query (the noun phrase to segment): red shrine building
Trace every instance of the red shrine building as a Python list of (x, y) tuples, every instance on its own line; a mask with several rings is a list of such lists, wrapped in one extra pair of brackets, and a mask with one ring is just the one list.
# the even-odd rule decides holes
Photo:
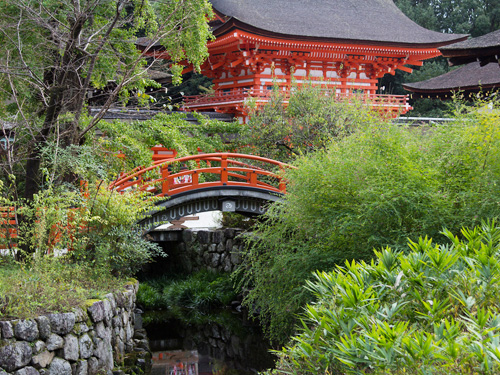
[(379, 78), (386, 74), (394, 74), (397, 69), (411, 73), (411, 66), (421, 66), (423, 60), (440, 55), (438, 47), (466, 39), (465, 35), (447, 34), (431, 31), (419, 26), (404, 15), (391, 0), (211, 0), (216, 16), (213, 26), (214, 40), (208, 42), (209, 57), (202, 67), (202, 73), (213, 79), (215, 93), (210, 95), (185, 98), (185, 110), (210, 111), (235, 114), (244, 123), (246, 115), (246, 100), (252, 96), (258, 105), (266, 102), (274, 82), (284, 91), (288, 93), (293, 83), (299, 86), (310, 81), (321, 86), (338, 96), (348, 96), (358, 92), (384, 112), (405, 113), (410, 109), (406, 96), (377, 94)]

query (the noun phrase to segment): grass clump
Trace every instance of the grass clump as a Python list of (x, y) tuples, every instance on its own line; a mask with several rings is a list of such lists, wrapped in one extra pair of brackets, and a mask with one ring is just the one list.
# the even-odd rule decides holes
[(306, 307), (299, 335), (293, 338), (292, 344), (280, 351), (281, 363), (276, 373), (329, 374), (498, 374), (500, 370), (500, 304), (498, 298), (500, 291), (500, 228), (493, 220), (471, 229), (461, 229), (461, 240), (448, 231), (442, 232), (452, 245), (437, 245), (426, 237), (409, 243), (409, 253), (398, 252), (388, 248), (376, 253), (376, 258), (369, 263), (352, 261), (331, 272), (316, 272), (314, 281), (307, 282), (307, 287), (317, 298), (317, 302)]
[(127, 279), (112, 276), (108, 270), (99, 269), (88, 265), (68, 262), (64, 257), (44, 257), (32, 264), (17, 263), (4, 257), (0, 263), (0, 320), (15, 318), (25, 319), (48, 313), (70, 311), (73, 307), (82, 306), (89, 299), (99, 299), (111, 291), (122, 288)]
[(163, 309), (194, 309), (205, 311), (212, 309), (229, 305), (236, 297), (229, 274), (219, 273), (202, 270), (187, 277), (182, 275), (173, 275), (143, 282), (139, 285), (138, 299), (138, 303), (148, 310)]

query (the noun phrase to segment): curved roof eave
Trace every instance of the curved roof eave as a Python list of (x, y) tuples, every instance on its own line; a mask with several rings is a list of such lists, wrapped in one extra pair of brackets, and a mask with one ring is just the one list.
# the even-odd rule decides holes
[(426, 93), (431, 93), (448, 92), (452, 90), (468, 90), (480, 88), (489, 88), (500, 87), (500, 69), (498, 64), (489, 64), (485, 66), (480, 66), (479, 62), (473, 62), (462, 67), (439, 76), (435, 77), (419, 82), (403, 84), (403, 88), (411, 92)]
[(401, 12), (391, 0), (238, 0), (211, 0), (214, 10), (230, 19), (214, 32), (218, 35), (228, 32), (237, 25), (267, 36), (274, 36), (287, 39), (316, 40), (339, 42), (352, 42), (376, 45), (410, 46), (435, 48), (460, 41), (465, 40), (468, 35), (458, 34), (447, 34), (436, 32), (423, 28), (412, 21)]

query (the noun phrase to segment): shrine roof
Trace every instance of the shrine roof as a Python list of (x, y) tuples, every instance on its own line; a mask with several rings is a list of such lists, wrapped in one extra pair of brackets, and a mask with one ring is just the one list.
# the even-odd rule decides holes
[(449, 92), (453, 90), (472, 90), (481, 88), (484, 89), (490, 89), (494, 87), (500, 87), (500, 69), (499, 64), (491, 63), (481, 67), (479, 62), (473, 62), (464, 66), (439, 76), (421, 82), (402, 84), (406, 90), (419, 93), (440, 93)]
[(450, 65), (456, 65), (466, 63), (477, 60), (483, 65), (491, 62), (500, 60), (500, 30), (498, 30), (479, 37), (473, 38), (446, 46), (439, 48), (443, 55), (449, 59)]
[(242, 28), (260, 35), (273, 35), (281, 38), (307, 40), (328, 40), (338, 42), (363, 42), (367, 44), (424, 47), (437, 47), (466, 39), (466, 35), (460, 34), (446, 34), (429, 30), (419, 26), (402, 13), (392, 0), (210, 0), (214, 8), (219, 14), (230, 18), (224, 24), (214, 31), (215, 36), (221, 35), (236, 28)]

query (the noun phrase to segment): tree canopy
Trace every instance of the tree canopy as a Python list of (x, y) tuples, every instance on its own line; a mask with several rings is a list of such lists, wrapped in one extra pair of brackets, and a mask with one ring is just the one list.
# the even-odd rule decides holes
[[(26, 175), (25, 197), (31, 198), (40, 185), (40, 161), (42, 147), (53, 141), (62, 147), (82, 143), (86, 134), (100, 121), (106, 109), (119, 97), (125, 101), (133, 92), (153, 83), (146, 76), (148, 65), (145, 58), (155, 44), (160, 44), (173, 62), (170, 67), (175, 79), (179, 79), (182, 69), (181, 62), (187, 60), (197, 69), (207, 56), (206, 41), (211, 36), (206, 20), (213, 14), (208, 0), (173, 0), (169, 1), (141, 0), (7, 0), (0, 2), (0, 114), (16, 129), (2, 129), (15, 136), (3, 151), (4, 172), (10, 175), (14, 174), (15, 165), (25, 160), (25, 168), (22, 172)], [(85, 115), (86, 100), (91, 90), (109, 88), (109, 95), (101, 112), (92, 119)], [(147, 44), (141, 51), (135, 47), (138, 36), (146, 37)], [(25, 145), (26, 153), (13, 152), (13, 143)]]

